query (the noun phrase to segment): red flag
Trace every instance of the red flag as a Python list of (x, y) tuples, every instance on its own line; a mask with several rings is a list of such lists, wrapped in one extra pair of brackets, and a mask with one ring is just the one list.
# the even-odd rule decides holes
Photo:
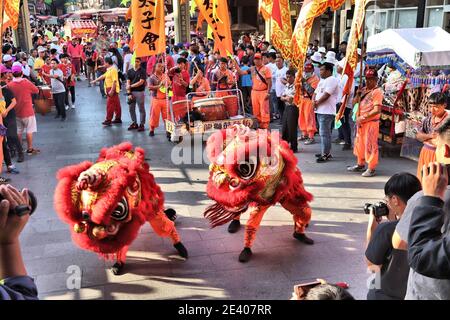
[(282, 17), (281, 13), (280, 2), (279, 0), (273, 0), (272, 15), (272, 19), (277, 22), (280, 29), (283, 29)]
[[(345, 60), (345, 65), (343, 73), (348, 76), (345, 86), (343, 90), (343, 99), (341, 108), (336, 115), (335, 122), (337, 123), (342, 117), (345, 110), (346, 105), (353, 86), (354, 78), (354, 71), (357, 67), (358, 61), (358, 44), (362, 36), (364, 24), (365, 12), (365, 7), (368, 1), (369, 0), (356, 0), (355, 3), (354, 15), (350, 32), (349, 41), (347, 48)], [(361, 76), (362, 77), (363, 70), (360, 70)]]

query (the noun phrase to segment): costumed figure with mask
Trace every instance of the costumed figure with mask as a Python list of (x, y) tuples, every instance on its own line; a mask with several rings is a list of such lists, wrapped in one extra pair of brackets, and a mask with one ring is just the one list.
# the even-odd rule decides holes
[(297, 166), (297, 159), (290, 148), (286, 141), (281, 139), (278, 132), (261, 129), (254, 130), (242, 125), (235, 125), (230, 128), (215, 132), (207, 141), (207, 153), (211, 162), (209, 180), (207, 186), (207, 194), (215, 203), (206, 209), (204, 215), (210, 222), (213, 228), (232, 221), (229, 227), (229, 232), (236, 232), (240, 226), (240, 214), (248, 213), (250, 217), (246, 224), (245, 233), (244, 248), (239, 257), (239, 262), (248, 262), (252, 254), (251, 249), (264, 214), (271, 207), (279, 203), (292, 214), (294, 222), (294, 230), (293, 237), (307, 245), (315, 242), (304, 234), (311, 218), (311, 209), (309, 205), (313, 198), (312, 194), (305, 190), (301, 173)]
[(298, 123), (301, 133), (301, 140), (305, 140), (305, 144), (311, 144), (315, 143), (314, 136), (317, 130), (316, 123), (315, 114), (313, 104), (311, 100), (315, 90), (318, 85), (320, 80), (314, 72), (314, 66), (311, 64), (305, 64), (304, 71), (302, 81), (301, 93), (301, 97), (298, 104), (299, 112), (299, 116)]
[(76, 165), (68, 166), (59, 170), (57, 177), (59, 181), (54, 194), (54, 206), (60, 218), (70, 226), (73, 241), (81, 248), (95, 252), (105, 259), (112, 259), (116, 261), (112, 268), (113, 274), (120, 274), (125, 264), (128, 248), (136, 238), (141, 227), (145, 222), (149, 222), (156, 234), (162, 237), (170, 237), (176, 249), (181, 257), (188, 258), (188, 252), (182, 243), (174, 224), (176, 214), (173, 209), (164, 210), (164, 196), (150, 171), (149, 165), (145, 161), (145, 151), (140, 148), (133, 149), (132, 144), (127, 142), (110, 148), (105, 148), (101, 150), (98, 160), (94, 163), (86, 161)]

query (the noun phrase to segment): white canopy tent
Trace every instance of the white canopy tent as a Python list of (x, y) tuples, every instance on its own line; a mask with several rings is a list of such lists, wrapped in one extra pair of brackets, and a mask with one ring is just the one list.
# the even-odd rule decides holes
[(395, 54), (399, 57), (413, 69), (418, 69), (422, 67), (433, 67), (450, 66), (450, 34), (438, 26), (429, 28), (420, 28), (390, 29), (369, 37), (367, 43), (367, 54), (372, 55)]

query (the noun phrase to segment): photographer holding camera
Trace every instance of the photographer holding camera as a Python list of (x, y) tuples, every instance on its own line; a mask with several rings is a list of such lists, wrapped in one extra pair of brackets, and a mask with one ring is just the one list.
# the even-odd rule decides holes
[[(412, 216), (418, 217), (414, 213), (417, 209), (423, 206), (433, 209), (433, 207), (426, 203), (425, 197), (428, 186), (427, 182), (423, 181), (424, 192), (419, 192), (410, 199), (406, 208), (403, 216), (397, 225), (393, 238), (393, 244), (404, 250), (409, 250), (410, 269), (405, 300), (434, 300), (439, 299), (446, 300), (450, 299), (450, 280), (441, 278), (436, 274), (431, 274), (424, 270), (424, 266), (435, 267), (439, 264), (436, 260), (423, 264), (421, 257), (425, 257), (422, 245), (426, 243), (425, 239), (431, 236), (436, 238), (432, 243), (439, 243), (442, 238), (442, 233), (436, 233), (436, 223), (442, 226), (448, 225), (450, 216), (449, 214), (441, 215), (439, 219), (431, 219), (417, 229), (417, 222), (412, 221)], [(437, 129), (436, 148), (436, 161), (441, 164), (446, 165), (450, 164), (450, 119), (448, 119)], [(446, 212), (450, 212), (450, 186), (447, 185), (442, 198), (444, 205), (443, 207)], [(419, 242), (408, 238), (411, 230), (413, 237), (425, 237)], [(428, 210), (429, 214), (435, 211)], [(420, 217), (418, 223), (422, 220)]]
[[(409, 173), (399, 173), (392, 176), (385, 185), (384, 190), (386, 203), (366, 204), (364, 213), (369, 214), (369, 222), (367, 232), (367, 248), (365, 254), (368, 266), (372, 272), (379, 273), (381, 275), (379, 288), (374, 286), (379, 283), (372, 281), (367, 297), (368, 300), (403, 300), (405, 296), (409, 269), (407, 258), (407, 252), (394, 246), (392, 240), (395, 229), (405, 210), (408, 200), (419, 191), (421, 190), (421, 184), (417, 177)], [(387, 218), (388, 222), (381, 223), (383, 216)]]
[(31, 199), (31, 194), (28, 190), (24, 189), (20, 192), (10, 185), (1, 185), (0, 190), (0, 228), (0, 300), (37, 300), (37, 289), (33, 279), (28, 276), (25, 267), (22, 257), (19, 240), (19, 236), (28, 221), (31, 214), (36, 207), (36, 201)]

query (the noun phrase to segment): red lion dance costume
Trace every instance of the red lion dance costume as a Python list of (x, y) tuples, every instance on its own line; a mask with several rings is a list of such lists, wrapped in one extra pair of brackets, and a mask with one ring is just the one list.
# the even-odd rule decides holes
[(145, 161), (145, 153), (143, 149), (137, 147), (133, 152), (131, 143), (123, 143), (117, 146), (102, 149), (96, 164), (86, 161), (79, 164), (66, 167), (60, 170), (57, 175), (59, 182), (56, 188), (54, 198), (55, 208), (61, 219), (72, 227), (72, 238), (77, 245), (84, 249), (93, 251), (107, 259), (117, 259), (111, 271), (116, 275), (122, 272), (129, 246), (137, 236), (140, 228), (146, 221), (150, 223), (156, 234), (163, 237), (171, 237), (175, 247), (182, 258), (188, 258), (188, 252), (181, 242), (173, 221), (168, 218), (169, 213), (174, 215), (174, 210), (163, 212), (164, 196), (149, 170), (149, 166)]
[(213, 228), (231, 221), (229, 232), (236, 232), (240, 225), (239, 218), (242, 213), (249, 213), (250, 217), (247, 223), (245, 233), (245, 246), (239, 257), (239, 261), (247, 262), (252, 254), (251, 248), (262, 219), (267, 209), (279, 202), (282, 206), (292, 214), (295, 224), (294, 238), (308, 244), (314, 244), (313, 240), (305, 236), (305, 230), (311, 218), (311, 209), (308, 202), (312, 201), (313, 196), (305, 190), (301, 173), (297, 166), (297, 159), (285, 141), (280, 140), (278, 132), (270, 132), (266, 130), (252, 130), (242, 125), (236, 125), (230, 128), (222, 130), (213, 134), (207, 141), (207, 150), (210, 161), (210, 175), (207, 187), (207, 195), (217, 203), (207, 208), (204, 214)]

